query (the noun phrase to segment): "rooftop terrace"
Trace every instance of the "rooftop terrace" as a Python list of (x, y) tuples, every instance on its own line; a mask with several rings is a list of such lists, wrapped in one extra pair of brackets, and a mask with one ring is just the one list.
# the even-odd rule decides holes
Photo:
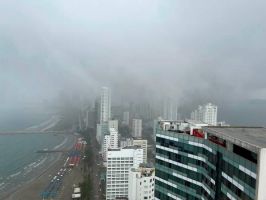
[(249, 149), (253, 151), (258, 152), (258, 150), (262, 148), (266, 148), (266, 128), (260, 127), (220, 127), (210, 126), (208, 127), (202, 127), (202, 128), (205, 132), (210, 133), (218, 137), (231, 142), (235, 144), (240, 145), (241, 147)]

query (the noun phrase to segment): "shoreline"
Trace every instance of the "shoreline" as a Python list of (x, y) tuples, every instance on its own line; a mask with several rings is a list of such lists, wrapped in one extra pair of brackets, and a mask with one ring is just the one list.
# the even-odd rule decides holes
[[(35, 199), (41, 199), (40, 195), (41, 191), (41, 190), (45, 189), (46, 185), (48, 184), (50, 180), (50, 176), (54, 174), (55, 169), (56, 169), (61, 166), (65, 161), (66, 157), (65, 153), (61, 152), (58, 152), (51, 154), (47, 161), (40, 166), (40, 168), (36, 168), (32, 173), (31, 171), (29, 176), (32, 176), (28, 181), (18, 183), (14, 188), (10, 189), (2, 195), (3, 200), (14, 200)], [(74, 134), (65, 134), (64, 140), (59, 144), (56, 146), (60, 146), (60, 148), (65, 148), (66, 150), (70, 150), (73, 146), (74, 145), (77, 138)], [(52, 159), (51, 163), (47, 163), (47, 162)], [(30, 197), (25, 197), (28, 195)], [(35, 187), (38, 186), (37, 188)]]

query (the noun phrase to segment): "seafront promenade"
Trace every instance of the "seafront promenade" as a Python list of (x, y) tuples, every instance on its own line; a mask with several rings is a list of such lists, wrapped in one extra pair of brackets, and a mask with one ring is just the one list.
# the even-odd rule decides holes
[[(62, 145), (58, 146), (53, 153), (49, 153), (53, 158), (48, 164), (46, 161), (46, 164), (41, 166), (38, 171), (36, 171), (29, 176), (33, 177), (28, 181), (23, 184), (24, 185), (19, 185), (9, 191), (7, 191), (5, 196), (0, 199), (7, 200), (16, 200), (33, 199), (37, 200), (38, 199), (43, 199), (41, 195), (45, 190), (50, 183), (53, 177), (57, 175), (62, 169), (66, 169), (65, 165), (66, 161), (69, 156), (68, 152), (72, 151), (73, 148), (78, 140), (79, 135), (73, 134), (65, 134), (66, 142), (63, 141)], [(71, 191), (72, 183), (78, 183), (82, 182), (82, 176), (78, 167), (77, 169), (72, 168), (71, 170), (67, 168), (67, 170), (65, 170), (64, 181), (62, 181), (62, 186), (59, 191), (57, 198), (61, 196), (63, 191)], [(70, 186), (66, 183), (71, 183)], [(73, 181), (69, 180), (73, 179)], [(67, 177), (72, 177), (70, 178)]]

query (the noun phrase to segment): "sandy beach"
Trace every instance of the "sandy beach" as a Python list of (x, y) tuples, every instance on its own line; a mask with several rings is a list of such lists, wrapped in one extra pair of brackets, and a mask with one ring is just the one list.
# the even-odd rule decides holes
[[(35, 200), (42, 199), (41, 194), (51, 180), (51, 179), (63, 166), (67, 158), (67, 152), (55, 152), (57, 153), (53, 153), (54, 158), (52, 162), (50, 163), (46, 163), (46, 165), (37, 172), (34, 173), (36, 174), (32, 174), (30, 175), (34, 177), (29, 181), (17, 186), (16, 188), (10, 188), (10, 189), (4, 196), (3, 200)], [(76, 136), (71, 135), (67, 135), (66, 134), (67, 142), (58, 149), (70, 150), (73, 146), (76, 140)]]

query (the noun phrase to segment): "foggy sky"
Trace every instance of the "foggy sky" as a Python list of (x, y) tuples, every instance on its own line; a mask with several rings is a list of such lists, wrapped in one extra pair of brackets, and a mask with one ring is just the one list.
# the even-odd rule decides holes
[(66, 0), (1, 0), (0, 5), (0, 106), (5, 107), (56, 98), (60, 92), (75, 93), (93, 99), (101, 86), (111, 86), (114, 99), (123, 99), (135, 101), (142, 101), (151, 98), (159, 98), (163, 95), (170, 96), (176, 99), (180, 104), (210, 101), (220, 105), (225, 105), (251, 99), (266, 99), (266, 55), (266, 21), (266, 1), (231, 0), (219, 1), (204, 0), (200, 1), (182, 0), (78, 0), (74, 1)]

